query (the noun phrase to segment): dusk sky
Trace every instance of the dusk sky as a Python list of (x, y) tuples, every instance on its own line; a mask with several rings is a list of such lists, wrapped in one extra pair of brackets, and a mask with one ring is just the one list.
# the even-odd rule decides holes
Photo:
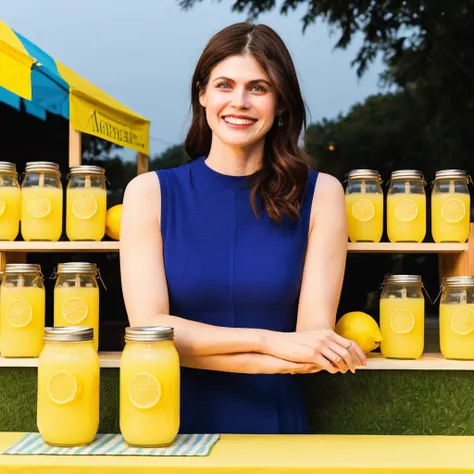
[[(176, 0), (136, 0), (132, 2), (124, 0), (18, 0), (1, 2), (0, 19), (46, 51), (132, 109), (151, 120), (150, 154), (154, 155), (163, 151), (169, 146), (182, 142), (189, 122), (189, 85), (193, 70), (201, 52), (212, 35), (224, 27), (246, 19), (245, 15), (231, 12), (232, 0), (217, 1), (205, 0), (188, 11), (181, 10)], [(362, 79), (358, 79), (355, 70), (350, 64), (360, 44), (360, 40), (344, 51), (334, 49), (338, 34), (330, 35), (328, 27), (321, 23), (310, 27), (303, 36), (301, 19), (305, 9), (301, 8), (287, 16), (280, 15), (277, 10), (259, 18), (258, 23), (264, 23), (277, 30), (287, 45), (295, 62), (311, 121), (334, 117), (341, 112), (346, 112), (352, 104), (363, 101), (368, 95), (378, 92), (378, 76), (382, 69), (381, 61), (376, 62)]]

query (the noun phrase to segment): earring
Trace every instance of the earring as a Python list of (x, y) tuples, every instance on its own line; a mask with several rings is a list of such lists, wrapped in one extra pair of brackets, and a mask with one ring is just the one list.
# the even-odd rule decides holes
[(277, 123), (278, 127), (281, 127), (283, 125), (283, 121), (281, 115), (278, 119)]

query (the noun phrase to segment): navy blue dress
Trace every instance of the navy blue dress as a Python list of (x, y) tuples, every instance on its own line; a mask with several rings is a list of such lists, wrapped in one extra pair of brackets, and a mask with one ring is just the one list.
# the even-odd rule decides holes
[[(284, 223), (280, 225), (270, 219), (262, 209), (258, 221), (249, 203), (250, 189), (247, 177), (221, 174), (210, 168), (202, 157), (177, 168), (157, 171), (161, 189), (161, 227), (164, 249), (164, 261), (170, 301), (170, 314), (217, 326), (266, 329), (280, 331), (295, 331), (298, 302), (307, 243), (312, 199), (317, 177), (317, 171), (310, 172), (304, 198), (300, 221), (293, 222), (285, 216)], [(181, 433), (309, 433), (309, 428), (304, 403), (297, 378), (290, 374), (240, 374), (184, 368), (181, 368)]]

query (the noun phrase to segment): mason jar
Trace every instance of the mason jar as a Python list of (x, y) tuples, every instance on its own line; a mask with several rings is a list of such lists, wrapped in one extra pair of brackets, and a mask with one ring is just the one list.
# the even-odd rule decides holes
[(470, 228), (470, 209), (471, 203), (469, 189), (468, 185), (471, 179), (467, 174), (465, 170), (449, 169), (447, 170), (440, 170), (436, 172), (435, 179), (433, 183), (431, 198), (432, 232), (433, 239), (436, 243), (449, 242), (462, 243), (466, 242), (469, 236)]
[(380, 301), (380, 328), (383, 339), (380, 345), (382, 355), (387, 358), (406, 359), (418, 359), (422, 355), (424, 347), (424, 328), (425, 306), (422, 278), (418, 275), (387, 275), (384, 280)]
[(172, 443), (178, 432), (180, 424), (180, 365), (179, 356), (173, 342), (174, 334), (173, 328), (165, 327), (134, 327), (126, 329), (125, 338), (126, 344), (120, 361), (120, 430), (126, 442), (131, 446), (148, 447), (168, 446)]
[(441, 295), (439, 309), (439, 318), (440, 346), (441, 352), (446, 359), (461, 359), (474, 360), (474, 276), (457, 276), (452, 277), (443, 278), (441, 288)]
[(40, 264), (20, 264), (8, 263), (5, 267), (0, 287), (0, 340), (1, 356), (6, 357), (38, 357), (43, 347), (43, 335), (45, 323), (45, 290)]
[(71, 168), (66, 193), (66, 233), (69, 240), (74, 241), (101, 241), (105, 234), (106, 218), (107, 203), (106, 205), (107, 196), (105, 170), (98, 166), (82, 165)]
[(375, 170), (363, 169), (356, 169), (349, 172), (347, 182), (345, 197), (348, 226), (348, 234), (351, 242), (372, 242), (376, 243), (380, 242), (383, 231), (384, 198), (381, 184), (382, 180), (379, 172)]
[(21, 204), (20, 187), (15, 163), (0, 161), (0, 240), (5, 241), (14, 241), (18, 235), (19, 231), (19, 226), (21, 211)]
[(387, 196), (387, 232), (390, 242), (414, 242), (419, 243), (424, 240), (426, 233), (426, 200), (425, 187), (426, 183), (422, 172), (417, 170), (399, 170), (392, 173)]
[(21, 186), (21, 232), (22, 238), (26, 241), (58, 241), (62, 233), (63, 191), (60, 179), (59, 165), (51, 162), (38, 161), (26, 163), (25, 174)]

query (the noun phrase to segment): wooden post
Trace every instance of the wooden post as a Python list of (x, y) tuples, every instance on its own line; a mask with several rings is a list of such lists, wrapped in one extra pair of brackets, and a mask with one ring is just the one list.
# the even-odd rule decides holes
[(466, 251), (459, 253), (444, 253), (439, 255), (439, 278), (441, 283), (443, 277), (460, 276), (474, 276), (474, 223), (470, 223), (470, 232), (468, 240), (468, 248)]
[(71, 126), (71, 122), (69, 122), (69, 167), (77, 166), (81, 165), (82, 161), (82, 151), (81, 132), (77, 131)]
[(137, 174), (140, 174), (145, 173), (149, 171), (149, 157), (141, 152), (137, 152)]

